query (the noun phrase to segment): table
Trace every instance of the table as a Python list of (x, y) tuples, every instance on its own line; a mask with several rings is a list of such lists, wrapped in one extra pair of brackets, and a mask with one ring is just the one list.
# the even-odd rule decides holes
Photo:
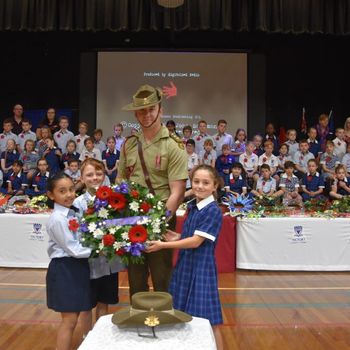
[(1, 241), (0, 248), (0, 267), (19, 267), (42, 268), (47, 268), (49, 262), (49, 258), (47, 253), (48, 241), (48, 236), (46, 232), (46, 223), (49, 217), (49, 214), (0, 214), (0, 237)]
[[(233, 272), (236, 268), (236, 219), (230, 216), (224, 216), (222, 226), (218, 240), (215, 252), (215, 256), (217, 265), (217, 269), (219, 273), (226, 273)], [(177, 216), (176, 232), (182, 233), (183, 224), (186, 216)], [(174, 259), (178, 258), (176, 252), (174, 255)]]
[[(192, 322), (160, 327), (156, 327), (156, 334), (158, 338), (143, 338), (138, 336), (136, 328), (125, 328), (121, 329), (111, 322), (112, 315), (100, 317), (93, 329), (87, 336), (79, 348), (79, 350), (94, 350), (98, 349), (109, 350), (121, 349), (136, 350), (190, 350), (216, 350), (215, 339), (209, 321), (205, 319), (193, 317)], [(141, 333), (151, 334), (151, 330), (144, 327), (140, 328)]]
[(293, 270), (316, 271), (350, 271), (350, 220), (346, 218), (337, 218), (333, 219), (302, 217), (288, 217), (286, 218), (267, 218), (251, 219), (243, 218), (237, 220), (237, 267), (243, 269), (268, 270)]

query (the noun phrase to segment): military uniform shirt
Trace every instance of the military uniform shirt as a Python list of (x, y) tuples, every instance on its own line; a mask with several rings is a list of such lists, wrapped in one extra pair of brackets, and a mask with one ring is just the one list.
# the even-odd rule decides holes
[(147, 168), (152, 186), (156, 194), (160, 196), (162, 200), (168, 199), (170, 192), (169, 182), (181, 180), (186, 180), (188, 176), (187, 167), (187, 155), (180, 139), (180, 144), (171, 137), (167, 128), (163, 125), (151, 142), (146, 143), (143, 134), (139, 133), (132, 137), (127, 138), (122, 147), (120, 159), (118, 166), (118, 177), (122, 179), (129, 179), (147, 188), (147, 186), (138, 153), (138, 139), (142, 144), (142, 146), (145, 164)]

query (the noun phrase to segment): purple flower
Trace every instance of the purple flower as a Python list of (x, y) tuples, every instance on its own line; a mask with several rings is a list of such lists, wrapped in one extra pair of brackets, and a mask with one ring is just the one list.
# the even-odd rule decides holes
[(114, 187), (114, 192), (119, 193), (120, 193), (120, 185), (119, 187), (118, 185)]
[(81, 223), (80, 226), (80, 230), (85, 233), (89, 231), (88, 229), (88, 225), (85, 221), (84, 223)]
[(127, 183), (123, 182), (122, 184), (121, 182), (120, 188), (120, 192), (124, 194), (127, 194), (129, 191), (129, 187)]
[(139, 243), (134, 243), (136, 244), (127, 245), (129, 246), (124, 247), (124, 250), (129, 253), (133, 256), (137, 256), (140, 257), (142, 252), (144, 251), (145, 247), (143, 244)]
[(107, 200), (101, 200), (97, 198), (96, 198), (94, 202), (94, 207), (95, 211), (98, 211), (100, 208), (105, 207), (107, 206), (108, 202)]
[(172, 215), (172, 212), (170, 210), (166, 210), (165, 216), (168, 218)]

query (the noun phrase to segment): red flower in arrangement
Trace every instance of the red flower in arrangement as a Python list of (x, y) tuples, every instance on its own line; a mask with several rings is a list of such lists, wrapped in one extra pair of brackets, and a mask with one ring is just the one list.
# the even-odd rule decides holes
[(108, 202), (111, 207), (116, 210), (120, 210), (124, 208), (126, 205), (126, 198), (121, 194), (112, 192), (108, 199)]
[(132, 190), (130, 193), (133, 198), (137, 199), (139, 196), (139, 192), (135, 190)]
[(115, 237), (111, 234), (107, 234), (103, 236), (103, 242), (104, 246), (111, 246), (113, 245), (115, 241)]
[(125, 254), (125, 250), (121, 249), (119, 249), (115, 251), (115, 254), (119, 256), (123, 256)]
[(77, 143), (80, 143), (81, 141), (81, 139), (77, 139)]
[(148, 213), (149, 211), (152, 207), (151, 205), (146, 202), (144, 202), (140, 205), (140, 209), (142, 209), (144, 213)]
[(112, 193), (112, 189), (106, 186), (100, 186), (96, 192), (96, 197), (101, 200), (105, 200), (109, 198)]
[(70, 218), (68, 227), (70, 231), (75, 232), (78, 230), (79, 226), (79, 224), (77, 220), (75, 219), (71, 219)]
[(313, 177), (311, 176), (313, 175), (308, 175), (307, 178), (308, 181), (311, 181)]
[(147, 231), (144, 227), (140, 225), (136, 225), (129, 230), (129, 239), (131, 243), (142, 243), (146, 241), (147, 239)]
[(93, 214), (95, 210), (94, 211), (94, 207), (88, 207), (86, 211), (85, 212), (86, 215), (92, 215)]
[(267, 160), (267, 158), (265, 156), (263, 159), (264, 164)]
[(244, 161), (245, 163), (249, 161), (248, 160), (247, 158), (244, 158)]

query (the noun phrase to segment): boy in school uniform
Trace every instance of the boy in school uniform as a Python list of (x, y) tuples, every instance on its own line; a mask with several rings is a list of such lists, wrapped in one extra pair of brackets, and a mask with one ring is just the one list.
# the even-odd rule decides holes
[[(107, 147), (104, 141), (102, 141), (102, 138), (103, 134), (102, 129), (95, 129), (93, 133), (94, 144), (94, 148), (97, 148), (100, 152), (101, 156), (104, 149), (105, 151)], [(99, 160), (101, 160), (100, 158)]]
[(74, 134), (70, 131), (68, 130), (69, 124), (69, 122), (68, 117), (64, 116), (59, 117), (59, 122), (60, 130), (55, 133), (54, 134), (54, 140), (61, 151), (63, 153), (67, 152), (66, 151), (66, 146), (68, 141), (74, 139)]
[(322, 153), (320, 145), (320, 144), (317, 139), (317, 129), (314, 127), (310, 127), (308, 131), (308, 137), (307, 141), (309, 145), (309, 150), (314, 156), (317, 160), (319, 157)]
[(0, 152), (2, 152), (6, 151), (7, 144), (7, 140), (9, 139), (13, 139), (15, 142), (17, 146), (18, 142), (18, 136), (12, 132), (13, 124), (12, 125), (12, 120), (9, 118), (8, 118), (3, 121), (3, 131), (0, 135)]
[(256, 187), (255, 191), (254, 188), (251, 192), (252, 195), (260, 197), (261, 196), (274, 196), (274, 195), (276, 191), (276, 181), (271, 175), (271, 170), (269, 165), (267, 164), (263, 164), (260, 168), (260, 176), (257, 181)]
[(18, 143), (17, 148), (19, 152), (22, 152), (24, 149), (24, 145), (27, 140), (31, 140), (35, 142), (36, 142), (36, 134), (32, 131), (31, 130), (32, 125), (29, 119), (23, 119), (22, 122), (22, 131), (18, 136)]
[(299, 143), (296, 141), (297, 133), (295, 129), (289, 129), (287, 132), (287, 141), (284, 143), (287, 144), (289, 147), (289, 154), (292, 159), (294, 158), (294, 154), (299, 150)]
[(85, 147), (84, 145), (84, 141), (90, 137), (87, 135), (88, 129), (88, 124), (85, 122), (80, 122), (79, 125), (79, 134), (75, 136), (74, 136), (73, 140), (75, 141), (76, 145), (76, 152), (80, 154), (81, 154)]
[(309, 151), (309, 145), (307, 141), (308, 140), (301, 140), (299, 144), (299, 149), (294, 155), (293, 162), (294, 160), (296, 171), (296, 175), (300, 180), (308, 170), (308, 161), (315, 158), (313, 154)]
[(120, 123), (119, 123), (114, 126), (114, 132), (115, 146), (116, 150), (120, 152), (122, 145), (124, 142), (126, 138), (123, 135), (122, 137), (123, 130), (124, 132), (123, 125)]
[(345, 134), (344, 136), (344, 129), (342, 128), (337, 128), (335, 132), (336, 137), (337, 138), (333, 139), (334, 147), (334, 152), (338, 157), (341, 161), (346, 152), (347, 143), (344, 141)]

